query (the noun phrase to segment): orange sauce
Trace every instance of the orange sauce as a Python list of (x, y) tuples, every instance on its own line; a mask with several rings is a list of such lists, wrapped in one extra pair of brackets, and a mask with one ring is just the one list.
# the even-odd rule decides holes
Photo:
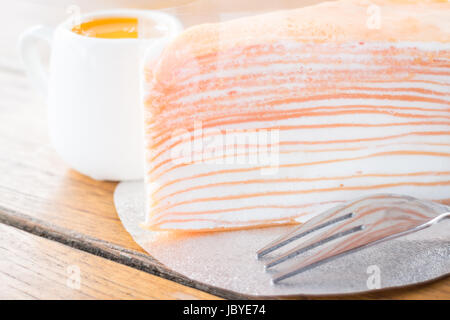
[(134, 38), (138, 38), (138, 18), (128, 17), (110, 17), (106, 18), (100, 18), (82, 23), (72, 28), (72, 31), (78, 34), (90, 37), (112, 39)]

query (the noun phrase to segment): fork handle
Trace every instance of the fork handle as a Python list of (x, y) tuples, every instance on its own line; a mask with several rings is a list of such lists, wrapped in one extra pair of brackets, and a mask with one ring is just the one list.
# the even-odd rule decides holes
[(429, 224), (427, 225), (430, 226), (441, 221), (442, 220), (450, 218), (450, 210), (449, 212), (443, 213), (438, 216), (434, 218), (425, 224)]
[(414, 228), (395, 234), (386, 237), (375, 241), (366, 245), (367, 247), (370, 246), (378, 244), (382, 242), (394, 239), (403, 236), (414, 233), (421, 230), (425, 229), (441, 221), (442, 220), (450, 218), (450, 211), (448, 211), (437, 216), (429, 221)]

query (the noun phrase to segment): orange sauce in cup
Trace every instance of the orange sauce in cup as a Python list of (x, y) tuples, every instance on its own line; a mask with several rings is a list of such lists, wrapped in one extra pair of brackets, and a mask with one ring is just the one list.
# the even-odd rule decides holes
[(90, 37), (110, 39), (138, 38), (138, 18), (128, 17), (110, 17), (106, 18), (100, 18), (85, 22), (82, 23), (73, 27), (72, 31), (78, 34)]

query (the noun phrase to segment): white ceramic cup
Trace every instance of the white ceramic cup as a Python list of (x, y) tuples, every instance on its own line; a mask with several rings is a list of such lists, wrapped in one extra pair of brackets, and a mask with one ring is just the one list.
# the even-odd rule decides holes
[[(45, 96), (48, 107), (48, 124), (51, 141), (58, 154), (74, 169), (95, 179), (116, 181), (142, 179), (144, 175), (143, 136), (143, 114), (140, 89), (141, 64), (147, 52), (152, 56), (160, 53), (167, 42), (182, 30), (181, 23), (173, 16), (159, 12), (143, 10), (120, 9), (111, 11), (105, 11), (83, 15), (78, 19), (69, 19), (54, 29), (42, 26), (36, 26), (24, 32), (19, 42), (19, 47), (26, 70), (33, 83)], [(165, 36), (133, 39), (111, 39), (97, 38), (80, 35), (70, 30), (78, 23), (96, 18), (117, 16), (135, 17), (150, 24), (154, 23)], [(51, 45), (50, 68), (49, 72), (43, 67), (37, 43), (43, 40)]]

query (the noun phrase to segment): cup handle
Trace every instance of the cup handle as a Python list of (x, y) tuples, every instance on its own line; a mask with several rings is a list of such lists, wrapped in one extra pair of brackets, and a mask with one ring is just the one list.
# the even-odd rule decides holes
[(44, 69), (37, 45), (38, 42), (44, 40), (51, 46), (53, 35), (53, 29), (45, 26), (38, 25), (30, 28), (22, 33), (19, 39), (19, 51), (28, 76), (34, 85), (45, 98), (48, 91), (48, 71)]

